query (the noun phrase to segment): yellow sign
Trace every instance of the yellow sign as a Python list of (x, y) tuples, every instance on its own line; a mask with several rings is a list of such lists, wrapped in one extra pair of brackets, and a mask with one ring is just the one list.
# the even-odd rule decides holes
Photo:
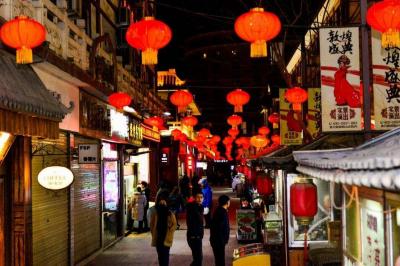
[(308, 104), (307, 125), (307, 129), (313, 139), (317, 138), (320, 135), (321, 131), (321, 89), (319, 88), (309, 88), (308, 91)]
[(286, 101), (285, 97), (285, 93), (286, 89), (281, 88), (279, 91), (280, 103), (280, 136), (282, 145), (302, 145), (302, 117), (291, 109), (290, 104)]

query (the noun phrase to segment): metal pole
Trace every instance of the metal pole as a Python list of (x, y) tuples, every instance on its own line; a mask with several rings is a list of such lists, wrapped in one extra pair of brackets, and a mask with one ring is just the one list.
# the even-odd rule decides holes
[(365, 134), (371, 130), (371, 104), (370, 100), (371, 100), (369, 89), (370, 83), (370, 64), (369, 39), (369, 35), (368, 28), (366, 24), (366, 16), (368, 5), (367, 0), (360, 0), (361, 16), (361, 32), (362, 66), (363, 95), (364, 127)]

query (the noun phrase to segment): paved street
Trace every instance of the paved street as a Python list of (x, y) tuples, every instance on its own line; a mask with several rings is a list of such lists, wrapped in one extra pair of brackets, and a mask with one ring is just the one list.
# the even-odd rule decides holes
[[(155, 248), (150, 246), (151, 238), (150, 232), (138, 235), (136, 234), (132, 234), (122, 240), (99, 256), (91, 263), (88, 265), (100, 265), (98, 266), (107, 265), (145, 265), (149, 266), (158, 265), (157, 254)], [(175, 232), (173, 245), (170, 252), (170, 265), (173, 266), (177, 265), (182, 266), (190, 265), (192, 260), (191, 251), (186, 242), (186, 227), (184, 217), (180, 217), (181, 228)], [(226, 259), (227, 265), (232, 265), (232, 255), (233, 249), (238, 247), (235, 234), (236, 230), (236, 223), (234, 219), (235, 215), (235, 210), (238, 206), (239, 200), (236, 198), (232, 198), (231, 202), (230, 215), (231, 233), (229, 243), (226, 250)], [(213, 265), (214, 263), (212, 250), (209, 241), (209, 230), (206, 228), (203, 243), (203, 250), (204, 256), (203, 261), (203, 265)], [(229, 188), (213, 188), (213, 196), (214, 206), (216, 206), (216, 201), (219, 196), (225, 194), (234, 197)]]

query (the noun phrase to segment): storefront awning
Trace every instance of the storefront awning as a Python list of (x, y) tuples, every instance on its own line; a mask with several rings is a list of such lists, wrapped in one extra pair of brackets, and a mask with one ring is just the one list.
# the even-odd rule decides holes
[(326, 180), (344, 184), (388, 189), (400, 189), (400, 128), (397, 128), (373, 139), (355, 148), (309, 151), (297, 151), (293, 152), (295, 161), (300, 165), (296, 169), (302, 173)]
[(15, 61), (15, 57), (5, 51), (0, 49), (0, 63), (1, 67), (0, 74), (0, 131), (5, 131), (15, 134), (48, 137), (58, 137), (58, 124), (64, 117), (68, 111), (46, 88), (34, 71), (29, 65), (16, 65)]

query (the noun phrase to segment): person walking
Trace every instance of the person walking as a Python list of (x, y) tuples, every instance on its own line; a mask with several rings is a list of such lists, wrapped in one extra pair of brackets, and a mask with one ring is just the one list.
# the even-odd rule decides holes
[(225, 266), (225, 247), (229, 240), (229, 236), (230, 232), (228, 212), (227, 211), (230, 205), (230, 198), (225, 195), (221, 195), (218, 200), (218, 206), (215, 211), (211, 221), (210, 234), (210, 243), (212, 247), (216, 266)]
[(211, 215), (212, 201), (212, 190), (208, 183), (206, 178), (202, 178), (200, 181), (201, 186), (202, 188), (202, 192), (204, 196), (204, 199), (202, 204), (204, 209), (205, 227), (206, 228), (210, 228)]
[(190, 265), (193, 266), (201, 266), (203, 257), (202, 248), (202, 240), (204, 235), (203, 214), (203, 208), (202, 204), (203, 200), (203, 195), (201, 190), (194, 190), (193, 195), (195, 200), (187, 205), (186, 221), (187, 225), (187, 241), (190, 248), (191, 248), (193, 261)]
[(141, 183), (141, 187), (144, 195), (145, 195), (146, 199), (146, 204), (144, 210), (144, 214), (145, 214), (143, 219), (144, 225), (144, 231), (149, 231), (149, 227), (148, 222), (147, 215), (146, 215), (148, 211), (149, 207), (150, 197), (151, 191), (149, 187), (147, 182), (146, 181), (142, 181)]
[(168, 194), (164, 193), (160, 193), (158, 196), (155, 207), (156, 211), (152, 213), (150, 221), (150, 227), (152, 238), (151, 245), (155, 247), (157, 251), (159, 264), (161, 266), (169, 266), (169, 259), (170, 247), (172, 246), (174, 234), (177, 224), (176, 219), (173, 213), (168, 209), (167, 202), (168, 198)]
[(131, 212), (132, 224), (133, 228), (134, 226), (134, 221), (138, 221), (138, 228), (137, 233), (141, 233), (143, 229), (143, 222), (145, 214), (145, 207), (147, 203), (146, 196), (141, 193), (142, 191), (140, 186), (139, 186), (133, 196), (133, 199), (131, 204), (132, 208)]

